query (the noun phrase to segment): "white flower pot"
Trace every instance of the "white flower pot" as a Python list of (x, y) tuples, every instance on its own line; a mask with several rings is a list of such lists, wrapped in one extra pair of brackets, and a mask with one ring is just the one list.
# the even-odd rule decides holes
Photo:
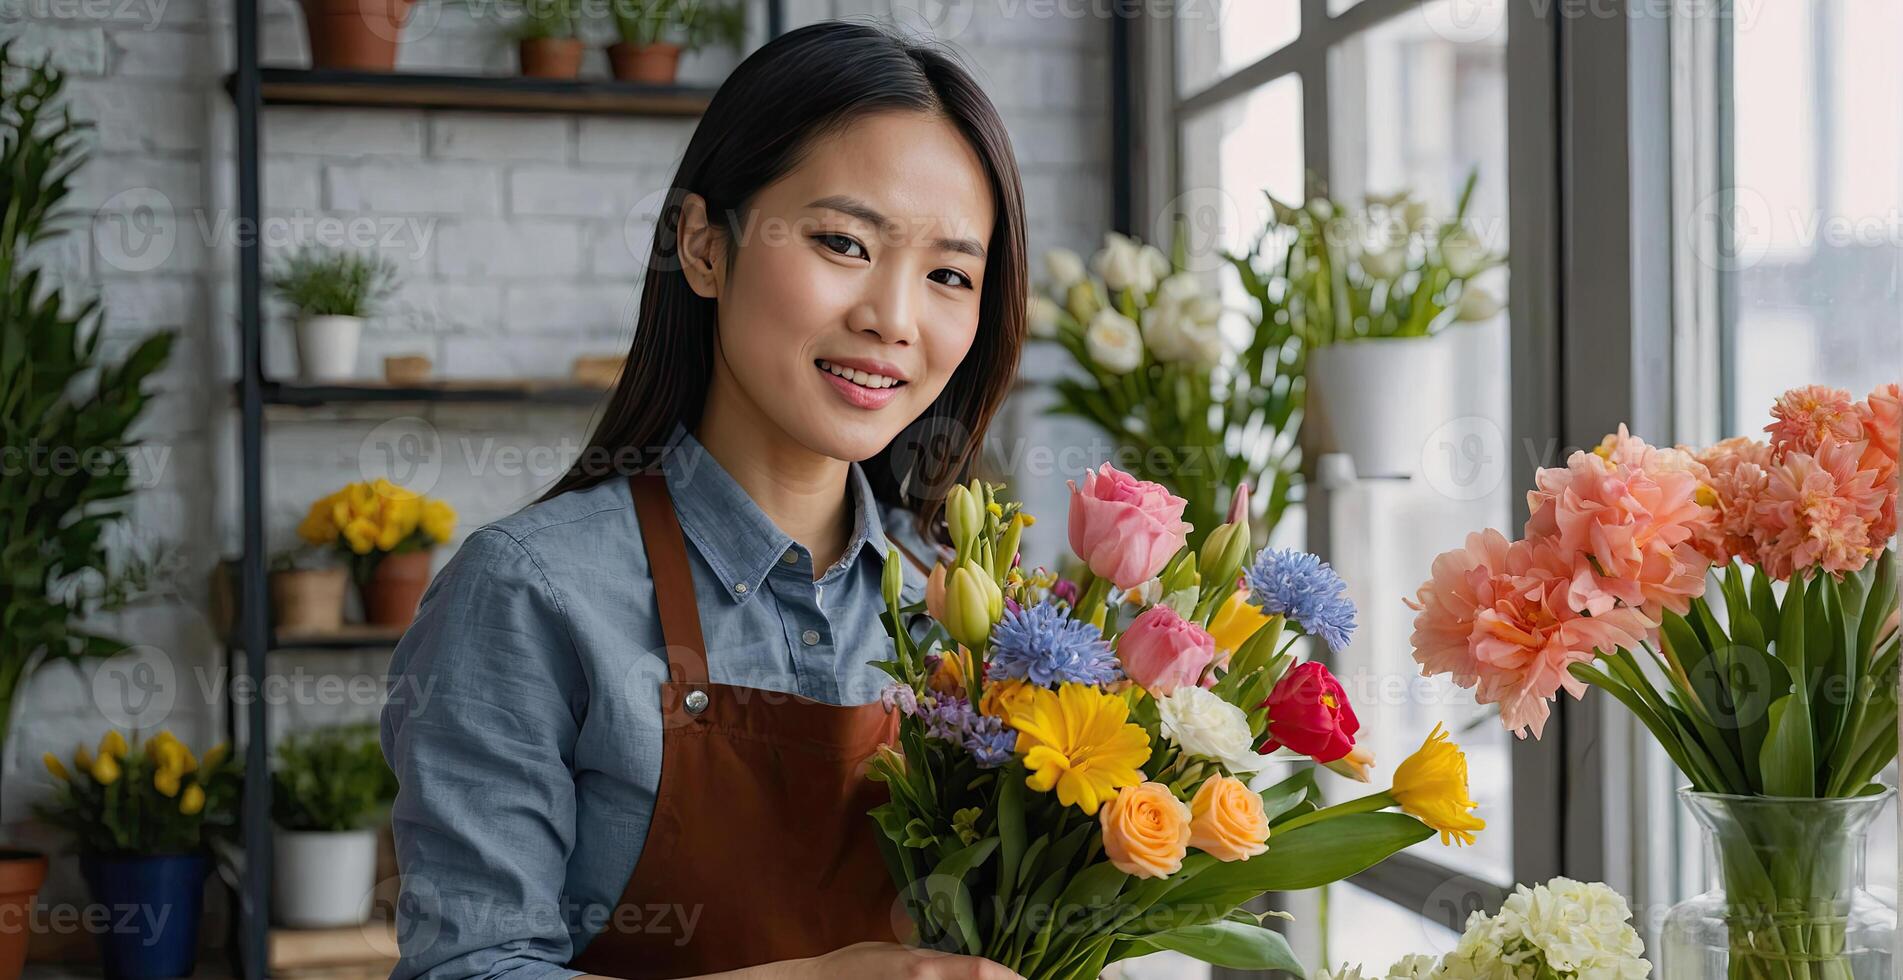
[(278, 924), (298, 928), (321, 928), (356, 925), (367, 921), (371, 908), (371, 893), (376, 883), (377, 830), (369, 829), (335, 832), (274, 830), (273, 873), (271, 915)]
[(358, 350), (363, 321), (360, 317), (336, 315), (301, 316), (296, 328), (301, 376), (308, 381), (324, 381), (347, 380), (355, 377)]
[(1306, 406), (1302, 430), (1305, 451), (1315, 456), (1343, 452), (1351, 457), (1359, 477), (1410, 477), (1419, 472), (1423, 450), (1431, 433), (1460, 413), (1451, 340), (1444, 336), (1349, 341), (1315, 349), (1308, 354)]

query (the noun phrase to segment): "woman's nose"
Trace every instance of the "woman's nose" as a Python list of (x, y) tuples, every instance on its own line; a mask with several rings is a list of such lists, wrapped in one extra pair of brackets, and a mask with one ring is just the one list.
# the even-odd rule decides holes
[(907, 276), (885, 275), (865, 300), (856, 307), (854, 313), (857, 319), (852, 327), (872, 334), (885, 343), (909, 344), (918, 338), (916, 318), (919, 301), (916, 287), (905, 280)]

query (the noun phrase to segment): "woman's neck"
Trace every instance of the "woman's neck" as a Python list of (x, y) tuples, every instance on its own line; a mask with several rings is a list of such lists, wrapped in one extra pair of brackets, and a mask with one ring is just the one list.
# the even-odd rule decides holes
[(815, 453), (792, 440), (750, 401), (716, 379), (693, 435), (775, 524), (812, 554), (815, 579), (834, 564), (843, 553), (853, 532), (855, 515), (847, 489), (849, 465), (846, 461)]

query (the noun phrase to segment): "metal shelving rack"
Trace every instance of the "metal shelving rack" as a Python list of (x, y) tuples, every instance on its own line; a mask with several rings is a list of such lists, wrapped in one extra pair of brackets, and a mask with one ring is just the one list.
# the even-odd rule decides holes
[[(235, 68), (226, 81), (235, 108), (236, 203), (240, 224), (255, 224), (262, 216), (260, 116), (267, 105), (329, 106), (362, 109), (454, 109), (462, 111), (688, 116), (702, 113), (714, 89), (682, 86), (653, 86), (594, 79), (552, 81), (505, 76), (350, 72), (261, 66), (259, 0), (236, 0), (234, 31)], [(352, 403), (513, 403), (571, 405), (595, 403), (602, 391), (559, 382), (311, 385), (267, 378), (264, 371), (261, 255), (256, 238), (241, 235), (237, 241), (240, 374), (235, 390), (239, 424), (243, 548), (237, 587), (239, 614), (235, 643), (243, 676), (254, 691), (264, 682), (272, 649), (387, 646), (389, 637), (348, 637), (335, 640), (274, 636), (268, 615), (263, 453), (267, 405), (299, 408)], [(271, 850), (269, 755), (266, 698), (251, 698), (243, 708), (245, 785), (241, 811), (244, 864), (235, 899), (233, 973), (248, 980), (262, 980), (268, 971)], [(768, 39), (780, 35), (785, 27), (783, 0), (765, 0)], [(227, 729), (235, 744), (239, 732), (238, 705), (227, 705)]]

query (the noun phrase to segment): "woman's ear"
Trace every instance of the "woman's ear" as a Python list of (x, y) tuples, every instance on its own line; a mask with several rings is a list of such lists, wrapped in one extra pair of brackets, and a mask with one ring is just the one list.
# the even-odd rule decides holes
[(678, 230), (677, 250), (682, 266), (682, 271), (692, 289), (703, 298), (718, 299), (720, 282), (724, 279), (724, 237), (710, 222), (705, 197), (691, 192), (684, 196)]

